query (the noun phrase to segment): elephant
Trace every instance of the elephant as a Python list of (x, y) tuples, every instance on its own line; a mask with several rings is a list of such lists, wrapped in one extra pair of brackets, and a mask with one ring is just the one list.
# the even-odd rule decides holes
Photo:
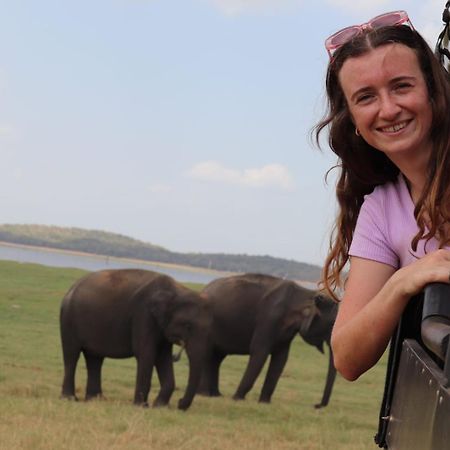
[(60, 311), (60, 327), (64, 365), (64, 377), (62, 387), (62, 398), (75, 398), (75, 372), (80, 353), (84, 354), (87, 370), (86, 400), (102, 395), (101, 370), (104, 358), (122, 358), (135, 357), (137, 361), (137, 370), (134, 399), (134, 404), (146, 406), (151, 384), (152, 372), (155, 365), (161, 387), (160, 391), (152, 406), (167, 405), (175, 388), (174, 370), (172, 360), (172, 347), (174, 343), (184, 345), (189, 361), (189, 373), (187, 386), (183, 397), (178, 401), (178, 408), (182, 410), (188, 409), (199, 386), (209, 338), (209, 334), (212, 321), (209, 305), (200, 294), (183, 286), (167, 275), (141, 269), (115, 269), (90, 273), (75, 283), (63, 298)]
[(334, 365), (332, 349), (330, 343), (332, 330), (336, 317), (338, 308), (338, 304), (329, 297), (319, 293), (315, 297), (315, 301), (319, 312), (313, 319), (311, 325), (305, 334), (301, 335), (304, 341), (311, 345), (316, 347), (322, 353), (324, 353), (324, 341), (328, 346), (328, 352), (329, 356), (328, 367), (326, 382), (321, 402), (314, 405), (317, 409), (328, 405), (334, 383), (336, 376), (336, 369)]
[[(268, 275), (247, 273), (217, 279), (208, 284), (202, 291), (210, 303), (213, 320), (211, 332), (211, 348), (208, 353), (198, 393), (209, 396), (220, 396), (219, 385), (219, 368), (227, 354), (250, 354), (249, 360), (243, 376), (233, 398), (237, 400), (243, 399), (253, 386), (269, 355), (271, 355), (269, 366), (258, 401), (269, 403), (287, 360), (291, 343), (297, 332), (310, 344), (316, 346), (323, 354), (323, 341), (330, 345), (331, 330), (336, 317), (337, 304), (317, 291), (307, 289), (291, 281)], [(336, 373), (330, 347), (330, 355), (327, 382), (322, 401), (314, 406), (319, 408), (327, 405), (329, 400)]]

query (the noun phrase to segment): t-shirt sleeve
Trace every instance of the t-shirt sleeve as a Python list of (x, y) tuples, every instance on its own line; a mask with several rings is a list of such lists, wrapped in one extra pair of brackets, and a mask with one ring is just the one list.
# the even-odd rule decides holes
[(360, 210), (351, 245), (349, 251), (349, 255), (368, 259), (387, 264), (395, 268), (399, 268), (399, 258), (392, 248), (387, 231), (386, 214), (383, 199), (378, 196), (378, 192), (376, 191), (366, 197)]

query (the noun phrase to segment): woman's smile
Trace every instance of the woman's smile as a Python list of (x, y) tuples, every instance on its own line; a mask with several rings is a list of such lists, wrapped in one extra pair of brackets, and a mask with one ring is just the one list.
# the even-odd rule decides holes
[(394, 134), (400, 131), (404, 130), (411, 121), (410, 120), (408, 121), (407, 120), (388, 126), (378, 128), (381, 132), (385, 133)]

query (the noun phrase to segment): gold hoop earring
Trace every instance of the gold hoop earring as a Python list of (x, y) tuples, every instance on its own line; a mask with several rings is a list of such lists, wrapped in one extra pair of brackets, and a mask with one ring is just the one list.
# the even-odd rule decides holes
[(360, 132), (358, 128), (355, 128), (355, 135), (359, 137), (360, 136)]

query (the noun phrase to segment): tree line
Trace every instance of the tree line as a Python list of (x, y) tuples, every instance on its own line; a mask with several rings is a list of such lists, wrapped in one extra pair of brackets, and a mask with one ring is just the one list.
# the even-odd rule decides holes
[(159, 246), (144, 242), (119, 234), (96, 230), (88, 230), (79, 228), (38, 225), (17, 225), (5, 224), (0, 226), (0, 241), (11, 243), (77, 251), (100, 255), (139, 259), (148, 261), (170, 263), (231, 272), (253, 272), (264, 273), (286, 278), (314, 282), (319, 279), (321, 270), (318, 266), (291, 260), (264, 255), (259, 256), (243, 254), (206, 253), (183, 253), (173, 252)]

